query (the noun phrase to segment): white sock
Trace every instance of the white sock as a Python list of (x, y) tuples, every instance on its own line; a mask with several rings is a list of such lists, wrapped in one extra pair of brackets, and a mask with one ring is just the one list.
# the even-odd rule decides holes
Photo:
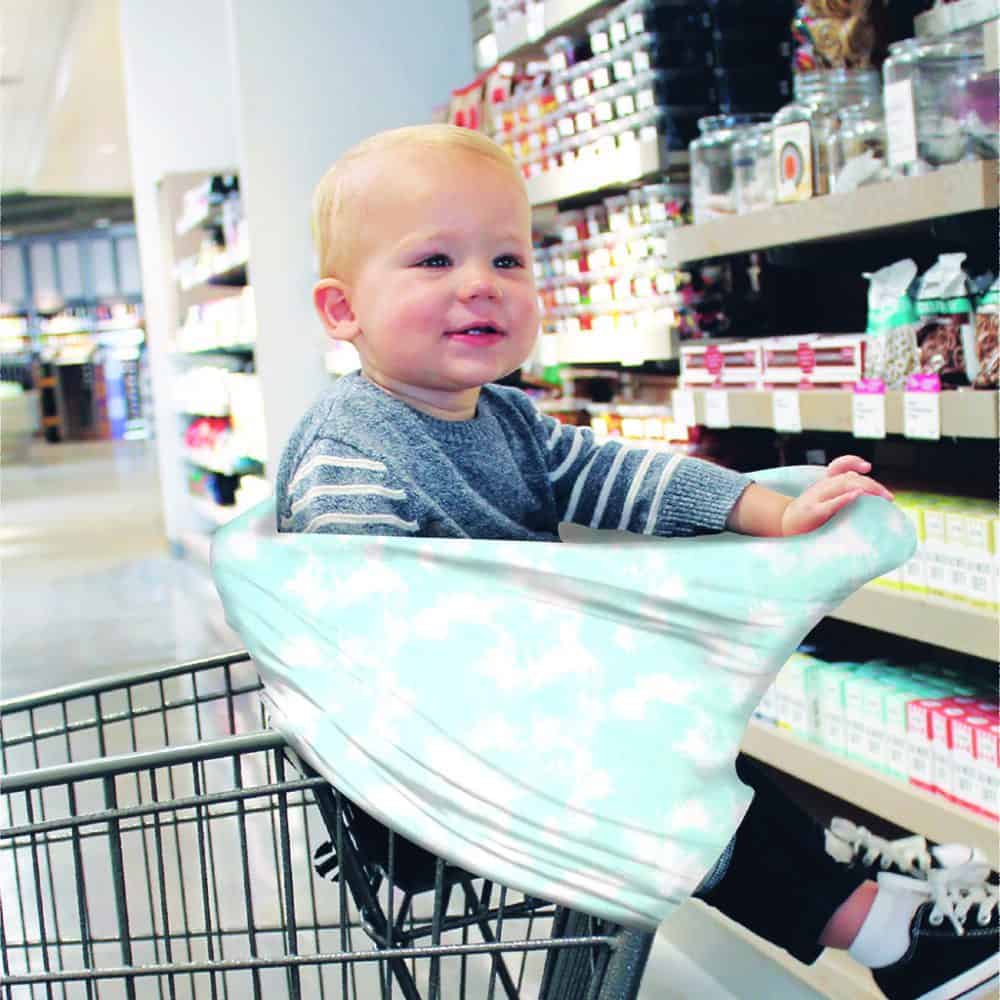
[(880, 968), (895, 963), (905, 954), (910, 945), (910, 926), (917, 910), (928, 898), (920, 881), (892, 873), (883, 872), (878, 875), (878, 890), (871, 908), (848, 952), (852, 958), (869, 968)]

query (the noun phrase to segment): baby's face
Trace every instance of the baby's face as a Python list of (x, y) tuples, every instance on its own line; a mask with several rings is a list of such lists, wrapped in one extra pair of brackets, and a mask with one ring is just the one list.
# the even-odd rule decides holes
[(351, 305), (362, 332), (355, 341), (368, 375), (384, 386), (447, 408), (483, 385), (509, 373), (521, 365), (533, 349), (539, 322), (537, 295), (533, 276), (530, 208), (522, 188), (503, 166), (473, 152), (418, 148), (378, 166), (367, 188), (359, 242), (359, 260), (349, 287)]

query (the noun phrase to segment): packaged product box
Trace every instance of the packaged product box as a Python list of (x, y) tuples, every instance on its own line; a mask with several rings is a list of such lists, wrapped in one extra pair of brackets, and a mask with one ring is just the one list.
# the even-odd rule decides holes
[(859, 666), (844, 682), (845, 748), (846, 757), (870, 767), (880, 768), (882, 760), (873, 760), (868, 752), (869, 742), (868, 721), (866, 715), (866, 700), (869, 688), (873, 681), (870, 670), (864, 666)]
[(931, 717), (934, 709), (943, 706), (946, 701), (942, 698), (923, 697), (907, 702), (907, 773), (909, 783), (928, 792), (935, 792), (932, 758), (932, 744)]
[(724, 358), (718, 344), (698, 343), (681, 345), (680, 370), (680, 380), (683, 386), (708, 386), (720, 384), (724, 362)]
[(942, 507), (943, 497), (932, 498), (928, 497), (922, 502), (923, 520), (925, 538), (924, 545), (926, 560), (927, 581), (926, 585), (928, 594), (945, 597), (950, 596), (949, 588), (949, 548), (946, 541), (945, 524), (945, 512)]
[(818, 661), (808, 653), (796, 652), (790, 657), (776, 678), (777, 708), (777, 724), (803, 738), (811, 741), (816, 738), (816, 718), (814, 674)]
[(863, 376), (867, 339), (864, 334), (848, 335), (829, 335), (816, 334), (803, 337), (770, 338), (764, 342), (764, 383), (776, 386), (794, 384), (800, 387), (833, 388), (851, 386)]
[(847, 747), (845, 704), (845, 681), (859, 668), (858, 664), (845, 662), (835, 663), (818, 661), (816, 672), (817, 712), (817, 727), (819, 743), (830, 752), (841, 756), (846, 755)]
[(987, 807), (977, 754), (977, 730), (987, 729), (994, 723), (986, 714), (978, 713), (974, 707), (966, 709), (963, 716), (952, 720), (951, 726), (953, 754), (954, 799), (959, 804), (974, 811), (985, 814)]
[(944, 699), (942, 703), (933, 707), (930, 711), (931, 751), (931, 769), (933, 786), (936, 793), (953, 801), (955, 795), (955, 782), (953, 752), (952, 721), (965, 716), (966, 708), (950, 699)]
[(890, 775), (903, 781), (909, 781), (908, 730), (908, 703), (927, 696), (927, 685), (911, 677), (902, 671), (895, 671), (889, 688), (884, 697), (885, 739), (884, 747), (886, 770)]
[(900, 589), (914, 595), (923, 595), (927, 594), (926, 583), (926, 562), (925, 539), (923, 521), (923, 510), (919, 495), (910, 491), (900, 491), (895, 494), (897, 506), (912, 523), (917, 537), (917, 548), (912, 558), (900, 568)]
[(997, 578), (994, 568), (997, 556), (996, 513), (995, 507), (979, 502), (974, 502), (965, 512), (965, 542), (968, 552), (968, 598), (972, 605), (989, 610), (997, 610), (1000, 605), (998, 597)]
[(998, 754), (998, 738), (1000, 738), (1000, 723), (994, 721), (989, 726), (975, 729), (974, 734), (975, 753), (979, 780), (979, 800), (986, 815), (995, 820), (1000, 818), (1000, 765)]
[(948, 550), (948, 590), (952, 598), (967, 603), (971, 602), (970, 578), (970, 552), (966, 537), (966, 527), (968, 507), (966, 502), (958, 499), (951, 499), (945, 506), (945, 537)]
[(763, 349), (758, 341), (745, 342), (719, 345), (723, 360), (721, 379), (724, 384), (739, 385), (758, 384), (763, 374)]

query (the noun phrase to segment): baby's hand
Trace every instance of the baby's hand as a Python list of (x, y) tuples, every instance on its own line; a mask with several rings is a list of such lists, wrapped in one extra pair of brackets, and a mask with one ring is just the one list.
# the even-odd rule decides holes
[(894, 496), (887, 488), (865, 474), (871, 470), (871, 464), (863, 459), (850, 455), (837, 458), (827, 467), (827, 477), (814, 484), (797, 497), (785, 508), (781, 521), (782, 535), (786, 536), (802, 534), (816, 529), (824, 524), (838, 511), (862, 494), (876, 495), (892, 502)]

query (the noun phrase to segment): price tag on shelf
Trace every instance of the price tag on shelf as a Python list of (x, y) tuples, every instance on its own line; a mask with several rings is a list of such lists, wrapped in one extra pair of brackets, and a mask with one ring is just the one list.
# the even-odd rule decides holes
[(705, 393), (705, 423), (708, 428), (729, 428), (731, 424), (729, 410), (729, 394), (726, 390), (708, 389)]
[(940, 424), (940, 379), (938, 375), (918, 373), (908, 377), (904, 394), (904, 437), (925, 440), (939, 440), (941, 435)]
[(672, 396), (673, 421), (685, 427), (695, 426), (697, 422), (695, 407), (694, 393), (686, 389), (674, 389)]
[(886, 435), (886, 390), (884, 381), (880, 379), (861, 379), (855, 385), (852, 401), (852, 432), (855, 437), (869, 439), (884, 439)]
[(798, 390), (789, 390), (784, 389), (772, 391), (773, 421), (775, 430), (787, 433), (801, 433), (802, 425)]

